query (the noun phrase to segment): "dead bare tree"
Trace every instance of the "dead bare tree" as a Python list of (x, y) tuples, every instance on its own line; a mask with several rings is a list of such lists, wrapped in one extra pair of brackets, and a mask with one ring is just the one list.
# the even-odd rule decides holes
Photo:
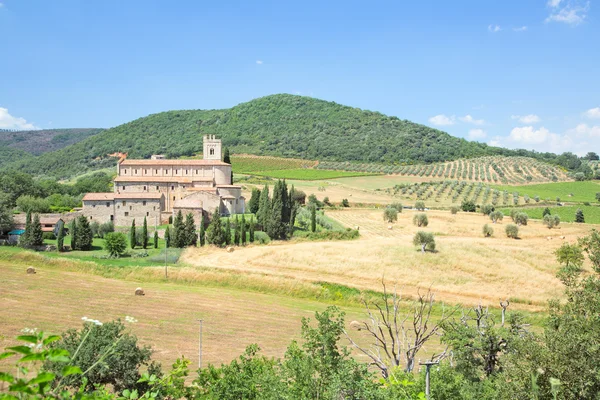
[[(401, 307), (402, 299), (395, 286), (393, 292), (389, 293), (384, 281), (382, 281), (383, 291), (380, 301), (368, 302), (366, 299), (363, 303), (369, 320), (359, 324), (359, 330), (365, 330), (372, 341), (369, 347), (364, 347), (358, 344), (345, 332), (348, 339), (353, 346), (372, 360), (372, 364), (379, 368), (384, 378), (388, 377), (390, 369), (404, 365), (405, 371), (410, 372), (415, 367), (417, 354), (431, 338), (441, 334), (441, 326), (457, 311), (458, 307), (447, 310), (442, 303), (442, 315), (438, 318), (432, 318), (432, 313), (434, 309), (434, 295), (430, 287), (425, 294), (418, 293), (417, 298), (408, 304), (410, 311), (403, 313)], [(432, 362), (444, 358), (446, 352), (431, 356)]]

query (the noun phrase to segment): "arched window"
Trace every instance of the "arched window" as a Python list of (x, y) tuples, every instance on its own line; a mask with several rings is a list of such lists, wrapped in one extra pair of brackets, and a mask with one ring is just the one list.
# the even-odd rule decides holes
[(214, 150), (212, 147), (210, 150), (210, 155), (214, 155)]

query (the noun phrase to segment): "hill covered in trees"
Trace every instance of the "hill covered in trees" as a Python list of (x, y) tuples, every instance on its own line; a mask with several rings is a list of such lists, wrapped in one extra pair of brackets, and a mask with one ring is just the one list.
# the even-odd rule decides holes
[(215, 134), (234, 152), (320, 160), (391, 163), (426, 163), (492, 155), (519, 155), (552, 161), (558, 156), (547, 153), (542, 154), (523, 150), (514, 151), (457, 138), (438, 130), (395, 117), (312, 98), (285, 94), (278, 94), (259, 98), (224, 110), (191, 110), (171, 111), (150, 115), (104, 131), (65, 148), (44, 154), (37, 158), (15, 161), (5, 168), (21, 170), (32, 174), (64, 177), (116, 164), (116, 158), (107, 155), (118, 152), (127, 152), (129, 157), (146, 158), (153, 154), (165, 154), (169, 157), (189, 156), (202, 151), (202, 134)]
[(52, 152), (79, 142), (102, 131), (102, 129), (86, 128), (88, 129), (52, 129), (36, 130), (20, 131), (0, 130), (0, 147), (7, 147), (20, 150), (35, 155), (39, 155), (48, 152)]

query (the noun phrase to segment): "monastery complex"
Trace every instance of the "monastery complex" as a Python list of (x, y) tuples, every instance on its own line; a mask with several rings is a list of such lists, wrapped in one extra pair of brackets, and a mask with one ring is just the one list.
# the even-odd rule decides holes
[(222, 215), (227, 215), (245, 212), (245, 200), (242, 194), (242, 187), (231, 184), (232, 170), (231, 165), (222, 161), (222, 142), (213, 135), (203, 136), (203, 159), (177, 160), (170, 160), (156, 154), (149, 159), (121, 159), (117, 166), (117, 175), (114, 181), (114, 193), (87, 193), (83, 198), (83, 213), (91, 220), (101, 223), (111, 221), (117, 226), (129, 226), (135, 218), (139, 222), (146, 216), (149, 224), (160, 224), (168, 222), (168, 217), (181, 210), (185, 214), (192, 212), (197, 222), (202, 214), (208, 215), (218, 208)]

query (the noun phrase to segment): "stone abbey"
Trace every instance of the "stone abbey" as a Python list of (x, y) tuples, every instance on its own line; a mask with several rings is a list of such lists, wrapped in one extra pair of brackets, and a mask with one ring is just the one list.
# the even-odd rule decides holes
[(170, 160), (161, 155), (154, 155), (149, 159), (132, 159), (122, 158), (117, 164), (117, 175), (114, 181), (114, 191), (110, 193), (88, 193), (83, 198), (83, 214), (93, 221), (104, 222), (111, 221), (117, 226), (128, 226), (135, 218), (139, 223), (145, 216), (149, 224), (166, 222), (170, 216), (181, 210), (185, 214), (192, 213), (198, 222), (202, 214), (211, 214), (217, 207), (222, 215), (245, 213), (245, 203), (241, 186), (233, 185), (231, 181), (231, 165), (222, 161), (222, 147), (221, 140), (207, 134), (203, 138), (203, 159)]

